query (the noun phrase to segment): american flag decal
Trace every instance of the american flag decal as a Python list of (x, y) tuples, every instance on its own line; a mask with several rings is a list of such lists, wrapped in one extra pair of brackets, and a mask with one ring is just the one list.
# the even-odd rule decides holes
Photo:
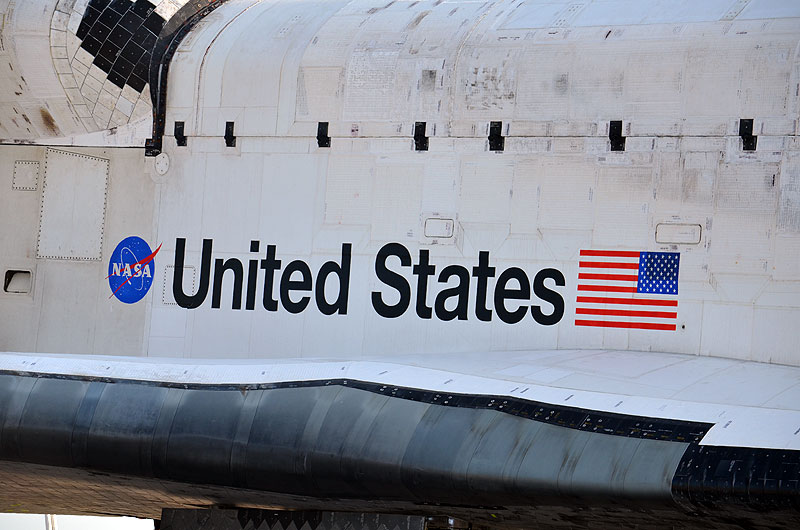
[(604, 250), (581, 250), (580, 255), (575, 326), (582, 326), (659, 330), (676, 331), (678, 282), (680, 254), (676, 252), (651, 252)]

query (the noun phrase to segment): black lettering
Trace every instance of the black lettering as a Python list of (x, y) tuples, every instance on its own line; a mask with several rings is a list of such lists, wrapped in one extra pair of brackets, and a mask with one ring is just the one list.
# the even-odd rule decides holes
[(377, 313), (386, 318), (395, 318), (401, 316), (409, 307), (411, 296), (410, 286), (403, 276), (388, 269), (386, 265), (387, 258), (394, 255), (400, 259), (401, 266), (406, 267), (411, 266), (411, 257), (408, 250), (402, 245), (398, 243), (388, 243), (381, 248), (376, 256), (375, 271), (377, 276), (380, 281), (398, 291), (400, 299), (396, 305), (388, 305), (383, 301), (381, 292), (372, 291), (371, 296), (372, 304)]
[[(290, 292), (294, 290), (311, 292), (312, 288), (312, 279), (311, 272), (308, 265), (304, 262), (300, 260), (296, 260), (289, 263), (282, 274), (280, 282), (280, 297), (281, 303), (285, 309), (291, 313), (300, 313), (306, 308), (310, 301), (310, 296), (303, 296), (298, 302), (291, 301)], [(291, 277), (295, 272), (299, 272), (303, 278), (299, 280), (292, 280)]]
[(275, 245), (268, 245), (266, 252), (265, 259), (261, 260), (260, 267), (265, 271), (265, 275), (263, 297), (262, 303), (264, 308), (269, 311), (277, 311), (278, 307), (278, 302), (273, 296), (273, 289), (275, 272), (281, 268), (281, 261), (275, 259), (276, 251)]
[[(503, 271), (498, 278), (495, 288), (494, 295), (494, 307), (495, 311), (502, 321), (509, 324), (514, 324), (520, 322), (524, 317), (527, 312), (527, 307), (523, 306), (513, 311), (508, 310), (505, 305), (505, 301), (510, 299), (517, 300), (530, 300), (531, 289), (530, 288), (530, 280), (522, 269), (516, 267), (512, 267)], [(514, 289), (506, 287), (510, 280), (515, 280), (519, 283), (519, 288)]]
[(565, 286), (565, 279), (562, 273), (556, 269), (548, 268), (538, 272), (533, 281), (533, 290), (535, 295), (542, 300), (553, 305), (553, 312), (546, 316), (541, 310), (540, 306), (536, 305), (531, 306), (532, 315), (536, 322), (542, 325), (553, 325), (558, 323), (563, 316), (564, 310), (564, 301), (562, 296), (557, 292), (545, 286), (545, 280), (549, 278), (553, 280), (556, 286)]
[[(254, 310), (255, 306), (258, 265), (258, 260), (250, 260), (248, 264), (248, 275), (246, 301), (246, 310)], [(250, 246), (250, 252), (259, 252), (260, 241), (251, 241)]]
[(225, 271), (230, 270), (234, 272), (234, 278), (232, 302), (232, 309), (237, 310), (241, 309), (242, 286), (243, 276), (243, 266), (240, 260), (233, 258), (225, 260), (219, 258), (215, 260), (213, 289), (212, 296), (212, 308), (220, 308), (222, 286), (223, 284), (223, 278)]
[[(459, 282), (456, 286), (442, 290), (437, 296), (435, 300), (435, 310), (437, 318), (443, 321), (449, 321), (455, 319), (464, 320), (468, 320), (468, 307), (470, 280), (470, 275), (467, 268), (457, 265), (451, 265), (443, 268), (438, 278), (438, 282), (443, 283), (447, 283), (451, 277), (458, 277)], [(456, 306), (452, 311), (446, 308), (447, 299), (457, 296), (457, 302)]]
[(198, 289), (194, 295), (188, 296), (183, 291), (183, 280), (185, 253), (185, 246), (186, 242), (185, 238), (176, 238), (176, 244), (173, 279), (173, 296), (177, 304), (181, 307), (188, 309), (193, 309), (199, 307), (204, 301), (207, 295), (208, 291), (210, 276), (212, 247), (213, 243), (212, 239), (204, 239), (202, 244), (201, 261), (201, 268)]
[[(344, 243), (342, 246), (342, 253), (341, 264), (331, 261), (324, 263), (320, 269), (316, 282), (315, 296), (317, 305), (320, 311), (326, 315), (331, 315), (337, 312), (342, 315), (346, 315), (349, 291), (349, 284), (351, 260), (351, 243)], [(332, 304), (328, 303), (325, 297), (325, 289), (327, 277), (333, 273), (339, 278), (339, 292), (336, 301)]]
[(419, 251), (419, 264), (414, 266), (412, 270), (413, 274), (418, 275), (417, 285), (416, 308), (416, 312), (419, 317), (425, 319), (430, 319), (432, 315), (432, 309), (427, 304), (428, 278), (435, 273), (435, 266), (430, 265), (429, 260), (429, 250), (424, 249)]
[(473, 267), (472, 274), (477, 280), (476, 304), (475, 311), (477, 318), (483, 321), (490, 321), (492, 316), (492, 311), (486, 308), (486, 300), (488, 284), (488, 278), (494, 277), (496, 269), (493, 267), (489, 267), (489, 251), (481, 251), (479, 254), (479, 262), (477, 267)]

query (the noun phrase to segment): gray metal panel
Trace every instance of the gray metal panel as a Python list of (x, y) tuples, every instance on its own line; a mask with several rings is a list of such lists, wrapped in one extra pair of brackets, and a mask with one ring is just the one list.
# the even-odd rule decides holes
[(403, 464), (404, 458), (419, 423), (429, 408), (428, 404), (390, 398), (385, 402), (366, 436), (361, 455), (352, 457), (356, 476), (374, 497), (378, 491), (384, 491), (386, 495), (392, 498), (413, 498), (413, 494), (409, 490), (403, 480)]
[(38, 379), (31, 390), (24, 409), (17, 434), (19, 442), (19, 455), (23, 460), (52, 465), (74, 466), (71, 448), (72, 434), (77, 413), (90, 383), (85, 381), (50, 379)]
[[(633, 454), (643, 441), (639, 439), (628, 438), (617, 440), (609, 436), (591, 436), (575, 459), (575, 463), (569, 475), (563, 475), (559, 477), (559, 489), (588, 497), (604, 496), (609, 497), (615, 496), (619, 497), (623, 489), (625, 472)], [(667, 483), (661, 491), (652, 493), (668, 494), (671, 486)]]
[(18, 432), (24, 406), (30, 394), (36, 379), (5, 375), (0, 375), (0, 452), (10, 458), (19, 458)]
[(0, 380), (0, 418), (4, 418), (0, 459), (109, 471), (128, 475), (310, 496), (483, 506), (527, 505), (581, 496), (594, 499), (632, 497), (642, 500), (671, 500), (670, 478), (687, 444), (596, 433), (541, 422), (492, 409), (476, 408), (481, 403), (473, 400), (457, 407), (423, 402), (428, 394), (404, 390), (405, 399), (345, 385), (311, 385), (253, 390), (229, 387), (169, 388), (150, 384), (4, 376)]
[(309, 465), (316, 487), (322, 489), (338, 489), (344, 495), (365, 495), (365, 488), (358, 480), (356, 465), (362, 454), (370, 428), (376, 421), (377, 414), (389, 398), (364, 391), (347, 389), (338, 393), (331, 403), (312, 448), (309, 458)]
[[(145, 391), (137, 385), (123, 385), (107, 384), (95, 409), (87, 447), (87, 458), (89, 466), (96, 469), (150, 475), (152, 471), (152, 453), (156, 426), (162, 406), (169, 390), (161, 387), (152, 387)], [(131, 457), (125, 462), (116, 457), (123, 454)]]
[(185, 391), (172, 423), (167, 448), (167, 459), (170, 474), (177, 479), (192, 482), (204, 482), (211, 476), (217, 484), (231, 484), (230, 461), (231, 450), (238, 423), (239, 414), (244, 402), (244, 395), (239, 391), (192, 390)]
[(246, 478), (247, 486), (259, 489), (274, 489), (284, 487), (290, 492), (301, 492), (310, 485), (307, 480), (305, 460), (306, 454), (303, 437), (307, 430), (309, 421), (318, 402), (326, 403), (339, 392), (340, 388), (286, 388), (265, 391), (258, 406), (248, 444)]
[[(520, 465), (530, 447), (533, 440), (541, 428), (541, 424), (514, 417), (508, 419), (503, 415), (495, 414), (489, 427), (481, 439), (469, 463), (467, 478), (469, 490), (478, 493), (495, 492), (510, 495), (516, 493), (515, 484)], [(520, 502), (524, 502), (529, 499), (520, 498)]]
[(651, 497), (671, 487), (673, 477), (680, 461), (686, 450), (686, 446), (663, 441), (651, 440), (646, 443), (639, 444), (625, 470), (625, 474), (622, 478), (624, 496)]
[[(447, 498), (452, 502), (463, 501), (461, 492), (466, 489), (467, 485), (464, 475), (470, 459), (480, 440), (480, 436), (492, 422), (486, 411), (470, 409), (449, 409), (432, 405), (422, 418), (410, 443), (403, 462), (403, 482), (422, 499), (434, 497)], [(469, 432), (464, 434), (464, 426), (469, 426)], [(464, 462), (459, 462), (459, 457), (466, 458)], [(463, 468), (460, 472), (456, 471), (458, 467)]]
[(548, 425), (541, 425), (519, 465), (515, 486), (521, 490), (534, 492), (541, 495), (560, 493), (565, 493), (563, 474), (567, 465), (575, 459), (575, 455), (580, 452), (588, 440), (587, 434), (579, 431)]

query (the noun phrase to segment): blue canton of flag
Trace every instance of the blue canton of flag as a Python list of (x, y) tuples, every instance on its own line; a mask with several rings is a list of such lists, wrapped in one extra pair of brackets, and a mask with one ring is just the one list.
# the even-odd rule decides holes
[(678, 278), (680, 254), (676, 252), (641, 252), (639, 259), (639, 273), (637, 287), (637, 293), (654, 294), (678, 294)]

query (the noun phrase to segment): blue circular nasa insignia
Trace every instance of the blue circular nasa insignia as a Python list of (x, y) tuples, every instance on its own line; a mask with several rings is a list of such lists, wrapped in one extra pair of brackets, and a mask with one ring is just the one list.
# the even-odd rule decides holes
[(116, 247), (111, 256), (107, 277), (112, 294), (123, 303), (131, 304), (139, 301), (146, 295), (152, 285), (155, 269), (154, 259), (160, 247), (153, 252), (146, 241), (136, 236), (131, 236), (122, 240)]

